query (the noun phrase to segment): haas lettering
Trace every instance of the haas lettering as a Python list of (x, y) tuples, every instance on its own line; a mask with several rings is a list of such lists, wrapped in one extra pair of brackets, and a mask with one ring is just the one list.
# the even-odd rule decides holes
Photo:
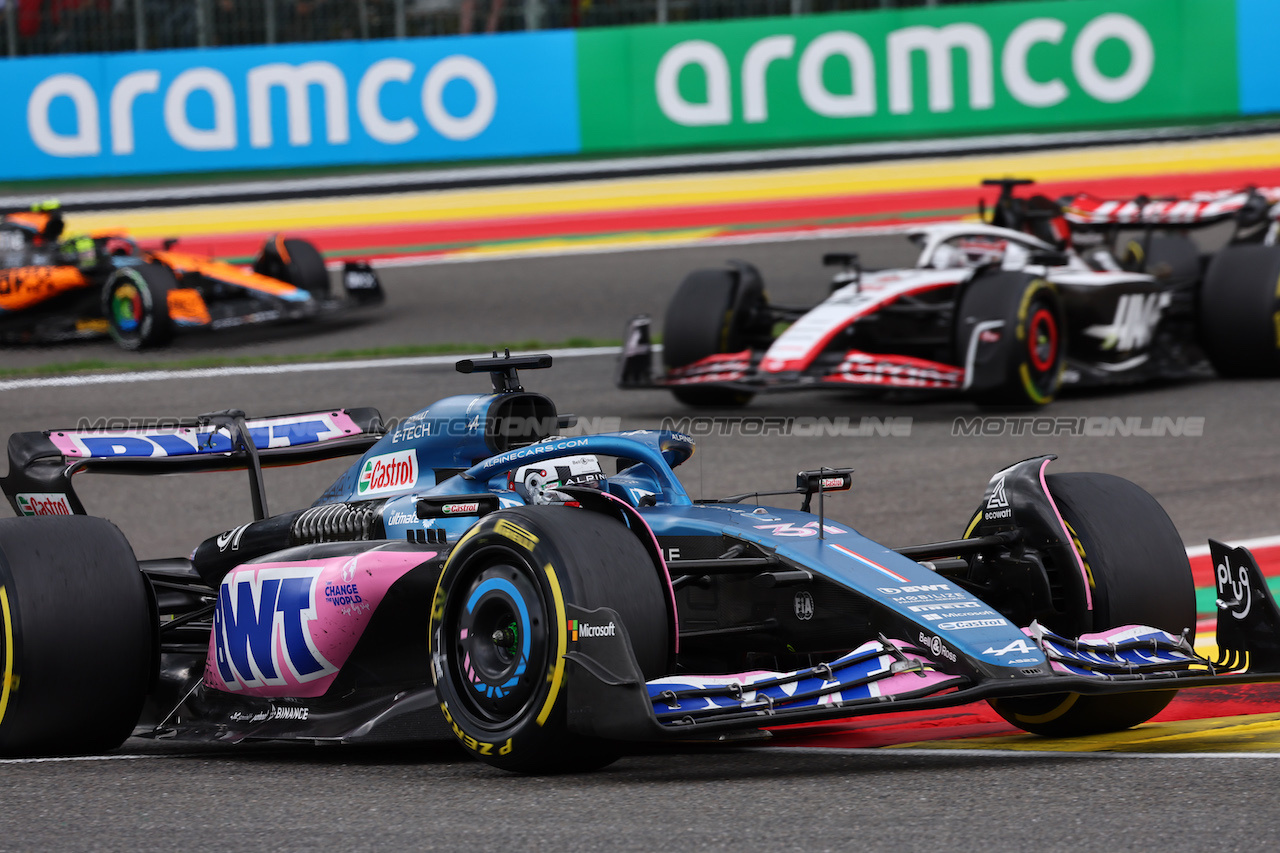
[(317, 649), (307, 627), (316, 617), (315, 590), (317, 579), (308, 568), (263, 568), (256, 571), (242, 570), (227, 576), (220, 586), (213, 631), (217, 670), (229, 689), (286, 684), (286, 671), (300, 684), (338, 671)]

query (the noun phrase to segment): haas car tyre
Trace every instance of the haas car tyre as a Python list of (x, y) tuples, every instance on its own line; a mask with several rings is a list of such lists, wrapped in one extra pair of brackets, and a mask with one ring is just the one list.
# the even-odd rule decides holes
[(168, 307), (168, 294), (178, 286), (172, 271), (167, 267), (155, 263), (121, 268), (111, 274), (104, 285), (102, 310), (106, 318), (110, 335), (123, 348), (129, 350), (162, 346), (173, 338), (173, 326)]
[(1002, 271), (978, 275), (963, 292), (957, 314), (957, 363), (973, 369), (969, 381), (969, 394), (978, 404), (1023, 407), (1042, 406), (1052, 401), (1061, 386), (1067, 343), (1063, 303), (1056, 287), (1044, 278), (1021, 272)]
[[(685, 367), (709, 356), (743, 351), (754, 343), (767, 345), (773, 327), (761, 276), (754, 267), (740, 262), (731, 269), (698, 270), (688, 275), (669, 304), (663, 327), (663, 360), (668, 370)], [(726, 407), (746, 405), (754, 395), (745, 391), (694, 385), (671, 387), (673, 395), (682, 402), (694, 406)]]
[[(1194, 583), (1186, 552), (1176, 529), (1158, 502), (1135, 483), (1111, 475), (1092, 473), (1067, 473), (1047, 476), (1048, 489), (1073, 537), (1074, 545), (1088, 572), (1093, 607), (1090, 612), (1084, 600), (1069, 603), (1068, 622), (1091, 625), (1090, 633), (1130, 625), (1148, 625), (1179, 635), (1186, 629), (1188, 640), (1193, 642), (1196, 615)], [(1149, 720), (1167, 706), (1177, 691), (1168, 690), (1114, 695), (1055, 694), (1041, 697), (992, 700), (992, 707), (1010, 723), (1026, 731), (1047, 736), (1072, 736), (1122, 730)]]
[(253, 266), (253, 271), (289, 283), (320, 299), (330, 294), (330, 278), (322, 255), (310, 242), (300, 239), (276, 236), (267, 240)]
[(578, 626), (567, 623), (566, 604), (591, 609), (607, 606), (619, 614), (645, 679), (660, 676), (667, 664), (669, 643), (663, 579), (642, 544), (620, 522), (587, 510), (556, 506), (505, 510), (486, 516), (449, 556), (437, 589), (430, 630), (433, 671), (441, 707), (457, 739), (477, 758), (499, 768), (526, 773), (553, 773), (591, 770), (614, 761), (619, 753), (615, 744), (574, 734), (567, 723), (566, 654)]
[(147, 584), (128, 542), (116, 527), (103, 519), (81, 516), (0, 519), (0, 664), (4, 669), (0, 693), (0, 753), (7, 756), (90, 753), (113, 749), (127, 739), (139, 718), (156, 662), (156, 617)]
[(1280, 375), (1280, 246), (1238, 245), (1225, 247), (1215, 255), (1207, 270), (1200, 294), (1200, 315), (1202, 344), (1215, 370), (1225, 377), (1263, 377)]

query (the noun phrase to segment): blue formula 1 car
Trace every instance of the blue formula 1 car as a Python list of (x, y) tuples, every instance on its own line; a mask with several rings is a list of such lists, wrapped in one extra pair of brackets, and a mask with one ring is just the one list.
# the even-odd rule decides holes
[[(1052, 456), (1026, 460), (994, 474), (960, 539), (892, 550), (825, 516), (831, 493), (852, 487), (851, 469), (801, 471), (794, 489), (692, 501), (672, 471), (695, 451), (689, 437), (665, 430), (557, 437), (572, 422), (546, 397), (521, 388), (516, 369), (550, 366), (549, 355), (460, 361), (461, 372), (490, 371), (494, 392), (444, 398), (389, 429), (372, 409), (340, 409), (252, 421), (232, 410), (153, 430), (24, 432), (10, 437), (10, 472), (0, 483), (17, 512), (31, 517), (0, 520), (0, 613), (3, 617), (0, 752), (11, 755), (113, 749), (130, 734), (234, 742), (261, 739), (355, 742), (454, 737), (481, 761), (519, 772), (568, 772), (601, 767), (635, 741), (706, 740), (793, 723), (988, 701), (1011, 723), (1032, 733), (1060, 736), (1124, 729), (1158, 714), (1179, 688), (1280, 679), (1280, 614), (1249, 551), (1212, 543), (1218, 586), (1218, 657), (1210, 661), (1194, 651), (1195, 605), (1191, 570), (1178, 534), (1156, 500), (1129, 481), (1102, 474), (1045, 474)], [(149, 474), (247, 468), (257, 519), (198, 544), (190, 559), (136, 561), (127, 540), (106, 521), (86, 516), (70, 479), (81, 470)], [(344, 455), (361, 457), (309, 508), (272, 517), (262, 487), (262, 467)], [(798, 510), (756, 505), (765, 496), (798, 498)]]

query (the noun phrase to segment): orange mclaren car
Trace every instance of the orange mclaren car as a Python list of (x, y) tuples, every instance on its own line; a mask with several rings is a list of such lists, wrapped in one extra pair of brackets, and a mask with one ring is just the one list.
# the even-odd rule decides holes
[(267, 238), (251, 269), (172, 249), (172, 241), (162, 250), (145, 250), (123, 233), (98, 233), (66, 237), (60, 206), (45, 202), (31, 210), (0, 215), (0, 342), (50, 342), (110, 334), (125, 350), (162, 346), (180, 329), (218, 329), (260, 323), (304, 320), (382, 301), (383, 294), (377, 275), (367, 263), (347, 262), (338, 283), (331, 282), (323, 257), (309, 241), (277, 235)]

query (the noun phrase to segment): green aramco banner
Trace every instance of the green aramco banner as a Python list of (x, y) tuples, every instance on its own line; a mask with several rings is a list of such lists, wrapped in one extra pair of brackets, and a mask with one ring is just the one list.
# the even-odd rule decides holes
[(1188, 122), (1238, 116), (1235, 3), (1218, 0), (1069, 0), (1065, 2), (1010, 3), (582, 31), (577, 42), (582, 152), (821, 142)]

